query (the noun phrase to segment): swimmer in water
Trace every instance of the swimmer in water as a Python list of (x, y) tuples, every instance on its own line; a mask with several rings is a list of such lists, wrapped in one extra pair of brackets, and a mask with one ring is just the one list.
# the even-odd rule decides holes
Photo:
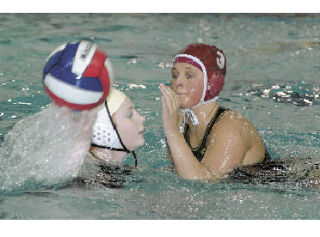
[(226, 73), (226, 59), (223, 51), (214, 46), (205, 44), (190, 44), (175, 57), (171, 71), (172, 76), (171, 87), (160, 84), (160, 89), (162, 96), (162, 119), (164, 132), (167, 140), (168, 154), (178, 174), (184, 178), (194, 180), (218, 181), (227, 177), (229, 172), (238, 167), (251, 165), (263, 162), (270, 159), (268, 152), (266, 152), (263, 141), (255, 128), (251, 122), (239, 113), (223, 107), (217, 102), (218, 96), (224, 85)]
[(117, 188), (122, 188), (124, 180), (121, 174), (128, 175), (131, 171), (131, 169), (122, 165), (126, 157), (127, 157), (131, 152), (135, 160), (135, 166), (137, 166), (137, 159), (134, 150), (139, 147), (143, 146), (145, 142), (144, 137), (144, 126), (145, 118), (137, 112), (133, 103), (124, 93), (116, 89), (112, 88), (108, 96), (104, 105), (102, 105), (98, 113), (97, 118), (93, 126), (93, 136), (90, 151), (85, 158), (85, 161), (79, 173), (79, 180), (87, 184), (95, 184), (108, 187)]

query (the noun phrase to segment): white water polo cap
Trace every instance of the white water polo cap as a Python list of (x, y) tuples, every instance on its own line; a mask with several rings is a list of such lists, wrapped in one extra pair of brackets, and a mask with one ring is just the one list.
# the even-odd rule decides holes
[(102, 50), (98, 49), (96, 43), (86, 40), (75, 42), (70, 42), (62, 45), (52, 52), (48, 58), (44, 67), (43, 74), (43, 81), (44, 89), (53, 101), (59, 106), (66, 106), (72, 109), (81, 110), (91, 109), (103, 103), (108, 95), (110, 87), (114, 79), (112, 67), (109, 59), (105, 53)]
[(125, 146), (122, 141), (119, 135), (116, 127), (112, 119), (112, 115), (117, 111), (123, 102), (126, 97), (126, 95), (120, 91), (112, 88), (106, 100), (105, 104), (101, 106), (102, 108), (98, 113), (97, 118), (93, 127), (92, 145), (99, 147), (106, 148), (113, 150), (123, 151), (130, 152)]

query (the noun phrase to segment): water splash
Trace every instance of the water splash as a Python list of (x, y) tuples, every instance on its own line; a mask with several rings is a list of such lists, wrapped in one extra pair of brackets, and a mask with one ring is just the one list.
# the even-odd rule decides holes
[(42, 111), (26, 118), (18, 122), (12, 130), (5, 136), (4, 141), (0, 149), (0, 190), (5, 191), (12, 191), (20, 189), (32, 188), (41, 185), (49, 186), (61, 183), (77, 175), (85, 155), (89, 149), (92, 133), (92, 120), (94, 113), (72, 111), (65, 108), (59, 108), (54, 105), (50, 105)]

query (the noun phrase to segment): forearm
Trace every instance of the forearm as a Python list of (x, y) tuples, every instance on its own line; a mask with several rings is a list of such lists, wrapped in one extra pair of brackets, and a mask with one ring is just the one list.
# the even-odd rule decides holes
[(182, 134), (177, 131), (169, 134), (166, 134), (169, 151), (172, 160), (176, 170), (178, 174), (184, 178), (192, 180), (207, 180), (218, 181), (219, 179), (214, 173), (214, 172), (205, 165), (198, 161), (187, 144)]

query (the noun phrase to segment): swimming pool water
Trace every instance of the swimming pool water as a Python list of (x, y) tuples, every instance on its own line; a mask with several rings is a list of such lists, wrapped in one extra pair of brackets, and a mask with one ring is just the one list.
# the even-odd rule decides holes
[[(319, 99), (320, 14), (304, 15), (233, 14), (0, 14), (0, 141), (3, 145), (3, 138), (17, 122), (43, 109), (50, 101), (42, 89), (41, 74), (45, 59), (55, 47), (67, 41), (91, 38), (110, 55), (116, 78), (115, 87), (124, 90), (133, 101), (138, 111), (146, 117), (145, 128), (146, 145), (136, 151), (139, 159), (138, 169), (127, 178), (123, 189), (63, 187), (59, 184), (48, 188), (40, 186), (36, 188), (27, 186), (21, 191), (0, 193), (0, 219), (320, 219), (319, 188), (309, 188), (297, 187), (293, 184), (281, 184), (259, 185), (224, 182), (213, 184), (183, 180), (173, 172), (167, 159), (164, 136), (161, 126), (161, 113), (159, 83), (168, 83), (170, 79), (170, 67), (172, 56), (188, 44), (194, 42), (212, 43), (223, 49), (227, 58), (227, 70), (226, 85), (219, 98), (221, 105), (238, 111), (251, 120), (260, 132), (273, 159), (292, 157), (320, 157), (320, 122)], [(125, 162), (132, 165), (132, 158)]]

